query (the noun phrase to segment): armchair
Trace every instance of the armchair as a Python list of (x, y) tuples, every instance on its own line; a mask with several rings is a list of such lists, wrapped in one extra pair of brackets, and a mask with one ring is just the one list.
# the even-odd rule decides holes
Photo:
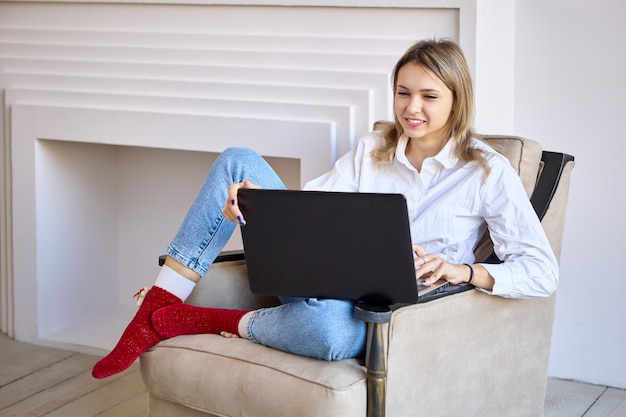
[[(491, 296), (475, 290), (470, 290), (425, 302), (406, 306), (370, 318), (368, 342), (367, 362), (359, 358), (328, 362), (302, 357), (257, 345), (243, 339), (228, 339), (214, 335), (181, 336), (162, 341), (140, 358), (141, 371), (148, 394), (148, 408), (150, 417), (181, 416), (327, 417), (420, 416), (473, 416), (488, 417), (542, 416), (546, 384), (555, 298), (514, 300)], [(537, 142), (517, 137), (503, 136), (484, 136), (484, 140), (509, 159), (521, 178), (545, 229), (556, 256), (560, 257), (564, 221), (573, 156), (543, 151)], [(226, 253), (222, 262), (214, 264), (187, 301), (192, 304), (228, 308), (255, 308), (277, 304), (276, 299), (251, 295), (247, 283), (245, 261)], [(477, 248), (477, 259), (487, 259), (492, 252), (487, 235)]]

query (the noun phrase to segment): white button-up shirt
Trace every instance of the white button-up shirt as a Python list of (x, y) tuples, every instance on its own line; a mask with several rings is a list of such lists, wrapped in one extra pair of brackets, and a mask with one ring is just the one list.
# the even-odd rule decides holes
[(338, 160), (331, 171), (307, 183), (304, 190), (399, 193), (406, 197), (413, 242), (422, 246), (426, 252), (436, 254), (452, 264), (474, 263), (474, 248), (488, 227), (496, 255), (505, 262), (495, 265), (483, 264), (496, 281), (491, 294), (514, 298), (521, 298), (550, 295), (556, 288), (558, 280), (558, 265), (550, 245), (519, 178), (507, 159), (479, 140), (474, 139), (472, 146), (482, 150), (491, 169), (489, 176), (485, 179), (483, 170), (477, 162), (463, 163), (454, 154), (454, 141), (449, 141), (438, 154), (423, 161), (421, 173), (413, 167), (405, 155), (408, 138), (402, 137), (397, 146), (396, 155), (391, 165), (378, 166), (372, 161), (371, 151), (383, 144), (379, 132), (372, 132), (360, 139), (354, 148)]

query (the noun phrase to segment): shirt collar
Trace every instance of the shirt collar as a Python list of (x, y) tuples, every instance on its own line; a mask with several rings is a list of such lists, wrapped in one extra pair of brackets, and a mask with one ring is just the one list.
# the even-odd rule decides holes
[[(458, 158), (454, 152), (456, 147), (452, 138), (446, 142), (446, 143), (439, 153), (432, 157), (427, 159), (431, 159), (436, 161), (446, 169), (454, 167), (458, 163)], [(409, 139), (404, 133), (399, 139), (396, 149), (396, 154), (395, 158), (401, 163), (414, 169), (405, 154)]]

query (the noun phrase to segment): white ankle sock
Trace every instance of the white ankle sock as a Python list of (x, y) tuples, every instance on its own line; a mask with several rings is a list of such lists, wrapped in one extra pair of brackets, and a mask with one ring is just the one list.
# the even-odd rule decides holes
[(252, 310), (247, 313), (243, 316), (241, 318), (238, 324), (238, 330), (240, 337), (247, 339), (251, 339), (248, 333), (248, 327), (250, 320), (255, 312), (255, 310)]
[(155, 282), (155, 285), (167, 291), (180, 298), (182, 301), (186, 300), (195, 286), (194, 282), (179, 274), (169, 267), (164, 265), (160, 271)]

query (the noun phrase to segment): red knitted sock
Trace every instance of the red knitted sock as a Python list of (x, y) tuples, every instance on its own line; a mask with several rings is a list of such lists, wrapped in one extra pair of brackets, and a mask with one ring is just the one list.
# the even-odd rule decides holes
[(95, 365), (92, 371), (92, 375), (96, 378), (104, 378), (123, 371), (133, 364), (136, 359), (148, 349), (163, 339), (152, 327), (150, 320), (152, 313), (158, 309), (167, 305), (178, 303), (183, 303), (181, 299), (167, 291), (159, 287), (153, 286), (148, 292), (142, 304), (134, 317), (123, 333), (119, 341), (112, 351)]
[(159, 309), (152, 314), (152, 325), (155, 331), (165, 338), (168, 338), (180, 335), (199, 334), (216, 334), (225, 331), (239, 336), (238, 325), (241, 318), (251, 310), (236, 310), (200, 307), (187, 304), (176, 304)]

